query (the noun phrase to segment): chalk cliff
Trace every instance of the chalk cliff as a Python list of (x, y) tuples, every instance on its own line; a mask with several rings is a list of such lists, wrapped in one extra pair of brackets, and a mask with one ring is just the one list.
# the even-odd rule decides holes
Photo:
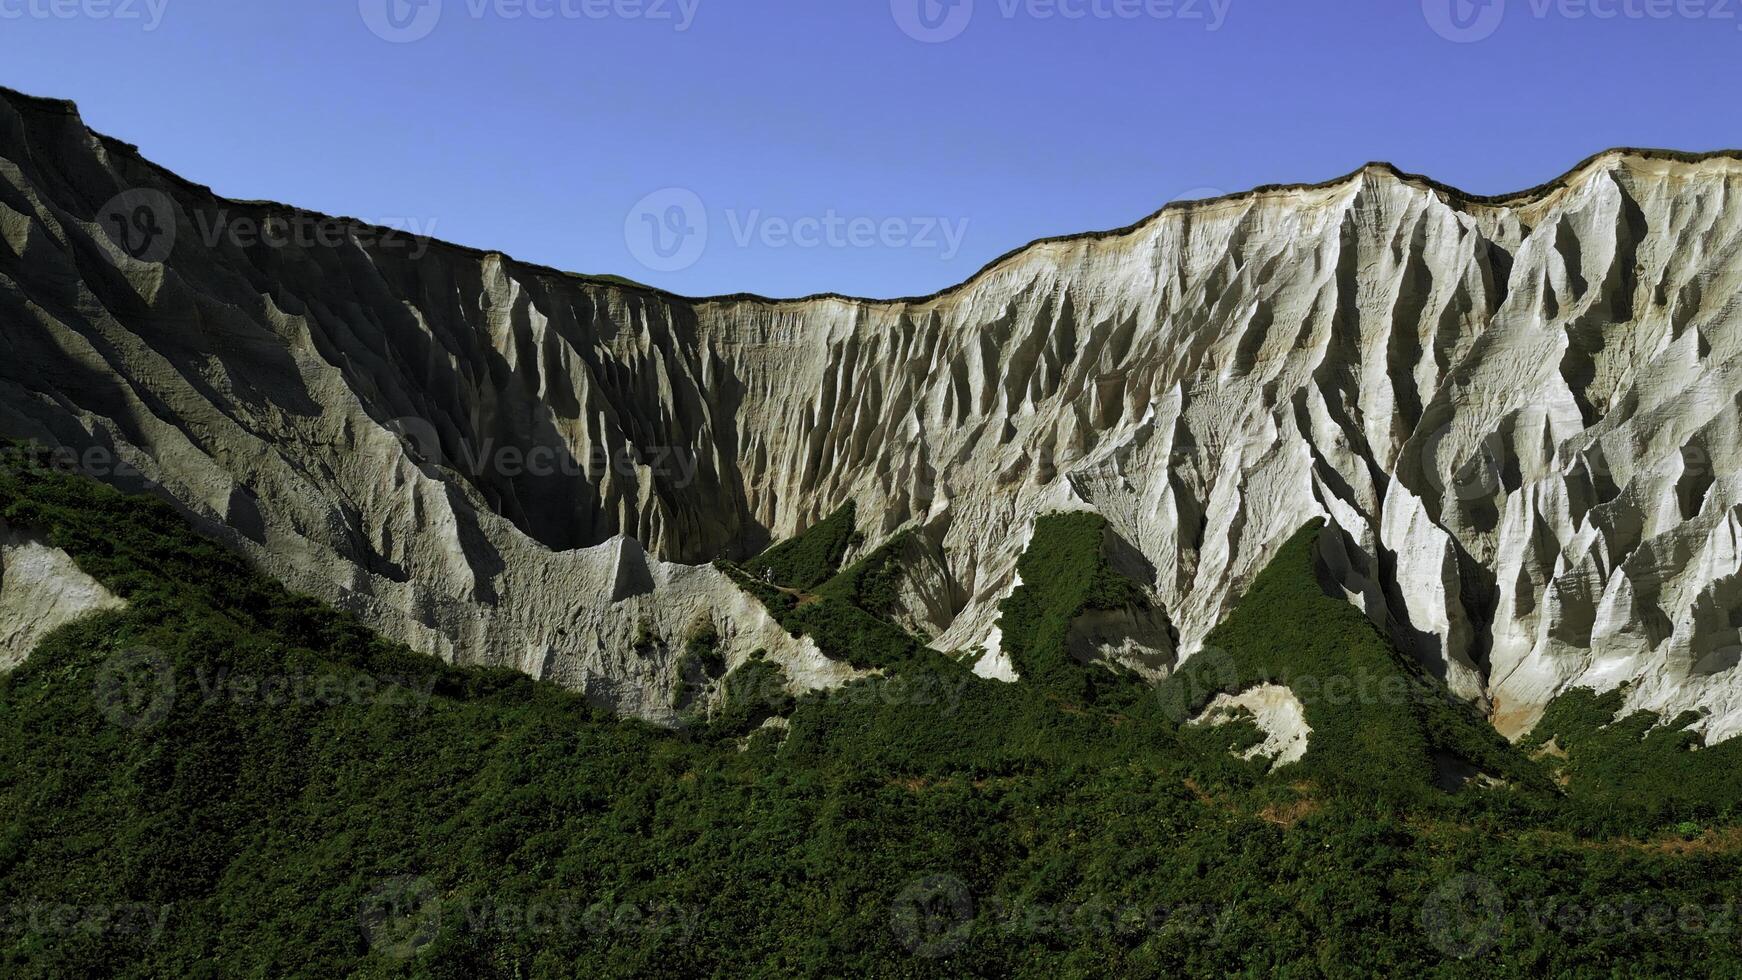
[(1153, 670), (1193, 654), (1281, 543), (1310, 518), (1329, 519), (1323, 562), (1345, 593), (1438, 676), (1515, 735), (1565, 686), (1631, 683), (1634, 707), (1704, 710), (1710, 738), (1742, 732), (1742, 305), (1742, 157), (1612, 150), (1539, 189), (1482, 199), (1376, 164), (1325, 185), (1281, 187), (1173, 206), (1125, 230), (1033, 243), (941, 295), (903, 300), (687, 298), (366, 229), (328, 241), (246, 241), (211, 230), (241, 220), (305, 220), (285, 205), (224, 200), (88, 130), (69, 104), (0, 92), (0, 434), (64, 447), (88, 470), (123, 487), (153, 487), (286, 583), (357, 611), (386, 633), (454, 661), (505, 664), (570, 685), (628, 713), (668, 721), (683, 634), (700, 616), (714, 620), (730, 664), (763, 647), (803, 686), (841, 683), (853, 672), (785, 633), (708, 561), (748, 553), (855, 501), (867, 546), (917, 527), (906, 615), (946, 650), (986, 646), (1036, 516), (1081, 507), (1105, 514), (1157, 611), (1145, 637), (1095, 641), (1140, 651)]

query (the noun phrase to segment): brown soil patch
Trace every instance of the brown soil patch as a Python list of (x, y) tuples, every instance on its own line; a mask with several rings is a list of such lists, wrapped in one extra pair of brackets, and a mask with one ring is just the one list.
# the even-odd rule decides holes
[(1291, 828), (1296, 824), (1320, 809), (1320, 805), (1315, 801), (1308, 799), (1300, 799), (1288, 804), (1270, 804), (1256, 813), (1259, 819), (1280, 827)]
[(1680, 857), (1720, 854), (1731, 854), (1742, 852), (1742, 827), (1731, 827), (1714, 830), (1708, 830), (1693, 839), (1671, 838), (1646, 841), (1627, 839), (1598, 842), (1579, 842), (1584, 846), (1597, 849), (1626, 850)]

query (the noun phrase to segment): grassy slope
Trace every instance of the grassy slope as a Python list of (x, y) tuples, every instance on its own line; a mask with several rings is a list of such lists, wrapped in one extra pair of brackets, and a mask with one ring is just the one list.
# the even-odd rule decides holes
[[(1055, 975), (1072, 972), (1516, 975), (1611, 968), (1619, 955), (1645, 971), (1738, 968), (1733, 936), (1532, 926), (1525, 900), (1720, 902), (1735, 890), (1733, 851), (1573, 841), (1548, 818), (1468, 792), (1401, 820), (1351, 794), (1326, 790), (1284, 814), (1276, 806), (1298, 791), (1217, 752), (1199, 752), (1168, 722), (1165, 702), (1118, 688), (1085, 705), (1044, 686), (987, 683), (944, 659), (919, 660), (882, 679), (790, 704), (790, 736), (737, 739), (769, 706), (734, 713), (729, 727), (672, 733), (599, 717), (574, 695), (504, 672), (457, 671), (374, 638), (345, 615), (286, 594), (185, 529), (167, 508), (27, 468), (12, 454), (0, 461), (0, 502), (8, 520), (44, 531), (133, 606), (62, 630), (0, 685), (0, 975), (212, 976), (901, 975)], [(1423, 903), (1459, 871), (1482, 874), (1508, 902), (1496, 945), (1459, 961), (1422, 924)], [(141, 727), (116, 725), (97, 701), (117, 651), (147, 646), (173, 668), (175, 698)], [(332, 697), (299, 703), (210, 695), (214, 676), (399, 679), (428, 698)], [(30, 923), (18, 908), (98, 908), (119, 902), (169, 908), (161, 936)], [(940, 889), (970, 899), (940, 933), (913, 932), (912, 905)], [(1063, 576), (1035, 576), (1034, 609), (1063, 609), (1076, 589)], [(393, 894), (416, 915), (381, 920)], [(726, 684), (760, 689), (752, 670)], [(428, 924), (427, 944), (405, 942)]]
[(759, 599), (792, 635), (810, 635), (824, 654), (862, 669), (891, 667), (936, 658), (925, 650), (921, 641), (882, 616), (892, 597), (893, 550), (887, 544), (843, 571), (840, 564), (857, 533), (854, 506), (849, 503), (821, 522), (740, 566), (727, 562), (715, 563), (743, 588)]
[(816, 593), (827, 598), (837, 598), (851, 603), (871, 615), (887, 618), (899, 597), (899, 588), (903, 573), (902, 557), (914, 534), (908, 530), (899, 533), (870, 553), (817, 587)]
[(1106, 522), (1100, 515), (1085, 513), (1049, 515), (1038, 522), (1028, 548), (1017, 565), (1024, 583), (999, 605), (1004, 646), (1021, 677), (1078, 701), (1093, 701), (1109, 680), (1106, 671), (1080, 665), (1069, 656), (1066, 646), (1071, 622), (1086, 611), (1124, 608), (1147, 601), (1133, 583), (1110, 568), (1103, 553)]
[(1602, 694), (1577, 688), (1554, 700), (1523, 745), (1541, 751), (1551, 741), (1566, 753), (1563, 761), (1550, 756), (1544, 760), (1571, 786), (1586, 805), (1581, 809), (1581, 831), (1612, 834), (1633, 827), (1689, 823), (1698, 826), (1735, 819), (1742, 814), (1742, 738), (1707, 747), (1698, 735), (1685, 730), (1698, 719), (1691, 711), (1667, 722), (1654, 712), (1635, 712), (1618, 718), (1626, 692), (1620, 688)]
[(1402, 655), (1352, 605), (1326, 595), (1317, 582), (1311, 563), (1319, 529), (1314, 523), (1296, 533), (1251, 586), (1235, 612), (1206, 638), (1206, 648), (1164, 687), (1164, 695), (1194, 713), (1220, 690), (1235, 691), (1264, 682), (1289, 686), (1302, 701), (1311, 733), (1308, 755), (1297, 775), (1356, 792), (1376, 792), (1392, 799), (1412, 800), (1465, 765), (1523, 787), (1547, 791), (1546, 777), (1489, 726)]
[(849, 502), (823, 520), (790, 539), (777, 543), (744, 564), (744, 568), (753, 578), (785, 588), (803, 591), (813, 589), (835, 575), (856, 534), (856, 512), (854, 504)]

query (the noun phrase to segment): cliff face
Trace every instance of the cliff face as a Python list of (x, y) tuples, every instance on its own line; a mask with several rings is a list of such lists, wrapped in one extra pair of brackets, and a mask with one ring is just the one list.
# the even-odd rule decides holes
[[(1172, 208), (1119, 233), (1035, 243), (939, 297), (901, 301), (688, 299), (370, 231), (254, 242), (210, 229), (252, 219), (308, 220), (281, 205), (224, 201), (88, 131), (68, 105), (0, 94), (0, 433), (67, 447), (89, 471), (124, 486), (153, 485), (286, 582), (358, 611), (387, 633), (453, 660), (515, 665), (647, 718), (666, 718), (682, 634), (698, 616), (714, 618), (732, 664), (763, 646), (806, 684), (837, 684), (852, 673), (788, 637), (705, 561), (758, 548), (855, 500), (868, 543), (915, 524), (927, 561), (923, 618), (943, 650), (986, 644), (1034, 517), (1053, 508), (1092, 508), (1107, 516), (1166, 620), (1160, 657), (1190, 656), (1288, 534), (1315, 516), (1330, 520), (1325, 570), (1432, 670), (1514, 734), (1562, 687), (1635, 681), (1634, 706), (1710, 709), (1709, 736), (1742, 732), (1741, 431), (1742, 159), (1613, 151), (1539, 191), (1481, 201), (1377, 165), (1322, 187), (1280, 188)], [(141, 224), (136, 201), (111, 202), (126, 190), (160, 195)]]

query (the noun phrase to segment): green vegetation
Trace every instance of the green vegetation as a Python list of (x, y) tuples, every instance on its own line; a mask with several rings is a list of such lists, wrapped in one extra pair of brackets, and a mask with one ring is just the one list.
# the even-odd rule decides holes
[(718, 648), (720, 637), (711, 618), (704, 617), (693, 623), (687, 632), (683, 649), (676, 668), (671, 695), (674, 705), (680, 708), (688, 707), (705, 690), (726, 672), (726, 661)]
[(1468, 771), (1546, 792), (1547, 779), (1487, 724), (1404, 657), (1352, 605), (1326, 597), (1312, 570), (1312, 557), (1319, 529), (1315, 523), (1296, 533), (1250, 587), (1239, 608), (1207, 637), (1204, 651), (1162, 686), (1162, 697), (1179, 708), (1180, 717), (1193, 716), (1220, 691), (1235, 692), (1263, 682), (1288, 686), (1303, 703), (1306, 719), (1313, 731), (1300, 775), (1332, 787), (1413, 803)]
[(811, 590), (835, 575), (856, 536), (855, 504), (848, 502), (828, 517), (795, 537), (775, 545), (744, 564), (745, 571), (754, 578), (786, 589)]
[[(1111, 674), (1105, 668), (1090, 670), (1071, 659), (1066, 645), (1071, 623), (1084, 612), (1146, 605), (1146, 600), (1136, 585), (1113, 570), (1103, 556), (1107, 530), (1105, 519), (1091, 512), (1051, 515), (1037, 523), (1034, 536), (1017, 566), (1023, 582), (1000, 606), (1003, 645), (1021, 677), (1080, 701), (1093, 701)], [(1121, 679), (1127, 689), (1135, 682), (1131, 677)]]
[(797, 537), (778, 544), (742, 567), (726, 561), (714, 563), (744, 589), (760, 600), (792, 635), (809, 635), (826, 655), (861, 669), (886, 668), (936, 657), (916, 638), (881, 615), (894, 600), (893, 589), (899, 575), (898, 553), (886, 545), (842, 573), (839, 567), (851, 542), (858, 538), (851, 502)]
[(725, 673), (725, 659), (718, 650), (719, 636), (711, 619), (703, 619), (692, 625), (688, 633), (676, 667), (671, 698), (674, 705), (679, 708), (688, 707), (717, 679)]
[(644, 617), (637, 622), (636, 631), (632, 641), (632, 647), (639, 654), (647, 654), (659, 643), (659, 639), (655, 632), (650, 618)]
[(1628, 690), (1619, 688), (1600, 694), (1587, 689), (1574, 689), (1553, 700), (1523, 746), (1542, 753), (1544, 760), (1587, 806), (1580, 808), (1581, 832), (1615, 834), (1639, 827), (1677, 823), (1677, 833), (1685, 834), (1716, 821), (1730, 822), (1742, 817), (1742, 738), (1707, 747), (1699, 736), (1687, 730), (1699, 717), (1688, 711), (1665, 724), (1657, 713), (1642, 710), (1617, 719)]
[(710, 721), (711, 733), (715, 738), (747, 735), (769, 718), (782, 717), (790, 713), (796, 700), (786, 692), (787, 678), (784, 670), (776, 663), (761, 658), (754, 658), (728, 674), (722, 683), (722, 698), (718, 709)]
[(725, 662), (719, 651), (720, 636), (716, 627), (711, 618), (703, 617), (692, 625), (685, 638), (685, 655), (693, 658), (711, 674), (718, 674), (724, 670)]
[(795, 592), (784, 590), (752, 576), (741, 566), (728, 560), (716, 560), (713, 566), (726, 574), (742, 589), (760, 601), (777, 616), (797, 606), (798, 596)]
[(827, 657), (844, 661), (859, 669), (891, 668), (922, 659), (930, 659), (939, 656), (925, 650), (917, 638), (891, 623), (871, 615), (846, 602), (836, 599), (820, 598), (815, 601), (802, 604), (778, 618), (791, 633), (810, 636)]
[[(1432, 703), (1408, 700), (1404, 716), (1341, 715), (1309, 699), (1316, 732), (1308, 760), (1270, 775), (1225, 753), (1253, 737), (1249, 726), (1180, 729), (1175, 702), (1061, 652), (1057, 620), (1121, 593), (1088, 550), (1089, 524), (1045, 518), (1035, 544), (1063, 566), (1035, 565), (1005, 632), (1064, 685), (985, 682), (948, 658), (916, 656), (874, 680), (792, 700), (773, 662), (756, 657), (719, 681), (725, 697), (710, 723), (672, 732), (602, 716), (579, 696), (507, 671), (454, 669), (374, 637), (345, 614), (288, 593), (187, 529), (168, 507), (50, 472), (24, 452), (0, 455), (0, 505), (7, 521), (45, 535), (131, 604), (61, 629), (0, 684), (0, 976), (294, 977), (1334, 975), (1477, 976), (1734, 974), (1742, 968), (1734, 899), (1741, 842), (1733, 802), (1628, 814), (1600, 841), (1574, 834), (1634, 779), (1632, 762), (1606, 771), (1595, 740), (1628, 741), (1598, 710), (1557, 703), (1544, 723), (1567, 749), (1572, 782), (1562, 791), (1522, 752), (1486, 759)], [(1387, 678), (1354, 625), (1327, 618), (1339, 603), (1307, 588), (1310, 537), (1292, 542), (1220, 638), (1241, 670), (1283, 670), (1281, 646), (1259, 628), (1337, 629), (1353, 663)], [(1448, 746), (1516, 781), (1504, 789), (1431, 790), (1418, 756)], [(1337, 728), (1352, 719), (1406, 739), (1404, 755)], [(1328, 642), (1293, 636), (1319, 668), (1347, 669)], [(1092, 702), (1072, 699), (1070, 668), (1100, 675)], [(1322, 747), (1367, 753), (1345, 778)], [(1396, 759), (1408, 777), (1366, 770), (1379, 759)], [(857, 590), (824, 598), (858, 612)], [(786, 736), (758, 725), (784, 714)]]
[(899, 533), (872, 552), (818, 587), (817, 595), (843, 600), (876, 617), (888, 617), (898, 601), (898, 592), (903, 573), (902, 563), (905, 553), (915, 536), (910, 529)]

